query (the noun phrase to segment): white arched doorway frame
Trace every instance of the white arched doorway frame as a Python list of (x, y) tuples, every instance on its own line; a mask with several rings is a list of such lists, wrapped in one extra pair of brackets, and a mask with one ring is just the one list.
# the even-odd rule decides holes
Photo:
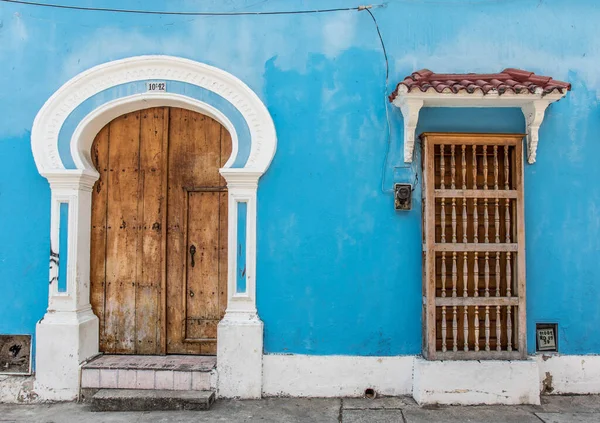
[[(32, 150), (39, 173), (48, 180), (51, 190), (51, 257), (48, 310), (36, 327), (36, 393), (46, 399), (74, 399), (79, 391), (79, 373), (81, 364), (98, 353), (99, 333), (98, 319), (91, 310), (89, 274), (90, 265), (91, 190), (99, 176), (90, 159), (91, 144), (98, 131), (113, 119), (131, 111), (162, 106), (181, 107), (207, 115), (218, 121), (230, 132), (232, 140), (232, 154), (220, 172), (227, 181), (229, 210), (228, 241), (232, 246), (238, 243), (238, 203), (246, 203), (246, 289), (242, 292), (237, 291), (236, 248), (228, 248), (228, 303), (225, 318), (219, 323), (217, 349), (219, 396), (254, 398), (261, 396), (262, 380), (263, 327), (256, 310), (256, 196), (259, 177), (267, 170), (276, 151), (276, 134), (272, 119), (264, 104), (250, 88), (235, 76), (214, 67), (186, 59), (167, 56), (138, 56), (106, 63), (87, 70), (68, 81), (51, 96), (37, 115), (32, 130)], [(59, 150), (59, 133), (69, 115), (86, 100), (103, 91), (124, 84), (150, 80), (169, 80), (195, 85), (218, 95), (230, 103), (242, 115), (250, 134), (250, 153), (244, 167), (233, 167), (239, 148), (238, 134), (232, 120), (222, 111), (204, 101), (185, 95), (167, 92), (143, 92), (110, 100), (90, 112), (79, 121), (70, 141), (70, 150), (75, 169), (65, 168)], [(68, 204), (68, 226), (60, 228), (62, 204)], [(66, 232), (67, 252), (59, 250), (61, 230)], [(57, 262), (66, 256), (66, 275), (59, 275)], [(66, 288), (58, 291), (58, 277), (65, 278)]]

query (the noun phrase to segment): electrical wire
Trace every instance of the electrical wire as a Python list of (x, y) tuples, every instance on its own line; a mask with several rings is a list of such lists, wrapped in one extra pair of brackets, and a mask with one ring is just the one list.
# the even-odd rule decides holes
[(387, 89), (389, 77), (389, 63), (386, 49), (380, 30), (377, 20), (373, 14), (370, 10), (371, 7), (363, 6), (359, 6), (356, 10), (366, 10), (369, 14), (374, 22), (381, 45), (385, 60), (386, 66), (386, 93)]
[(50, 8), (84, 11), (95, 11), (100, 12), (123, 13), (161, 15), (196, 16), (229, 16), (252, 15), (287, 15), (300, 14), (323, 13), (346, 11), (353, 11), (368, 10), (371, 8), (383, 7), (385, 4), (339, 8), (306, 10), (288, 11), (272, 11), (250, 12), (189, 12), (167, 11), (138, 10), (130, 9), (100, 8), (56, 4), (50, 3), (41, 3), (32, 1), (20, 0), (0, 0), (0, 2)]
[[(389, 83), (389, 61), (385, 45), (377, 20), (369, 8), (358, 10), (366, 10), (369, 14), (375, 25), (380, 42), (385, 61), (385, 66), (386, 72), (384, 92), (384, 105), (387, 127), (387, 134), (386, 151), (382, 165), (381, 174), (381, 189), (382, 193), (393, 193), (393, 189), (385, 190), (385, 172), (391, 146), (391, 139), (392, 135), (391, 130), (391, 125), (389, 113), (388, 95)], [(414, 174), (412, 185), (412, 191), (414, 191), (419, 182), (418, 170), (416, 166), (416, 160), (413, 160), (411, 164), (407, 166), (395, 166), (394, 169), (401, 168), (411, 169)]]
[(385, 112), (387, 125), (387, 134), (386, 151), (382, 165), (381, 172), (381, 190), (384, 194), (394, 191), (392, 190), (385, 190), (385, 172), (391, 146), (391, 127), (389, 115), (387, 94), (389, 83), (389, 62), (385, 45), (378, 23), (372, 12), (368, 9), (363, 9), (368, 12), (376, 28), (380, 42), (385, 61), (385, 71), (386, 69), (385, 83), (383, 95)]

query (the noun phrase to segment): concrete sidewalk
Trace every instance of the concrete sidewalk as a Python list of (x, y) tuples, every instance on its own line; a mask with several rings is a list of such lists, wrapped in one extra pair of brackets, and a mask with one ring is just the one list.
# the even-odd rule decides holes
[(376, 423), (380, 422), (417, 423), (428, 422), (451, 423), (595, 423), (600, 422), (600, 396), (544, 396), (541, 406), (490, 406), (460, 407), (448, 406), (420, 407), (410, 398), (382, 398), (374, 400), (345, 398), (341, 399), (308, 399), (274, 398), (252, 401), (218, 400), (210, 411), (129, 412), (96, 413), (89, 411), (89, 406), (84, 404), (68, 403), (41, 405), (18, 405), (0, 404), (0, 422), (57, 423), (116, 423), (163, 422), (167, 423), (186, 422), (249, 422), (276, 423), (313, 422)]

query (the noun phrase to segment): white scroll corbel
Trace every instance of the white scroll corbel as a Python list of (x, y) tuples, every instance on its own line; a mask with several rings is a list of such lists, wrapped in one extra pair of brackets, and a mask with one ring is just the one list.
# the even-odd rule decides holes
[(539, 136), (539, 129), (544, 118), (546, 108), (547, 108), (551, 101), (542, 99), (543, 100), (534, 100), (522, 106), (521, 109), (525, 118), (527, 137), (527, 147), (528, 163), (531, 164), (535, 163)]
[(401, 98), (395, 105), (399, 106), (403, 115), (404, 123), (404, 162), (408, 163), (412, 163), (415, 141), (415, 134), (419, 116), (420, 109), (423, 107), (424, 101), (420, 99)]

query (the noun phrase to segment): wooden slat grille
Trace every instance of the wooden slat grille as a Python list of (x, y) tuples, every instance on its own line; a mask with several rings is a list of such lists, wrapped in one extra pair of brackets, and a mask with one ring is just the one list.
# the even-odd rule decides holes
[(430, 359), (514, 359), (526, 357), (524, 233), (523, 224), (522, 134), (423, 134), (424, 203), (424, 356)]

